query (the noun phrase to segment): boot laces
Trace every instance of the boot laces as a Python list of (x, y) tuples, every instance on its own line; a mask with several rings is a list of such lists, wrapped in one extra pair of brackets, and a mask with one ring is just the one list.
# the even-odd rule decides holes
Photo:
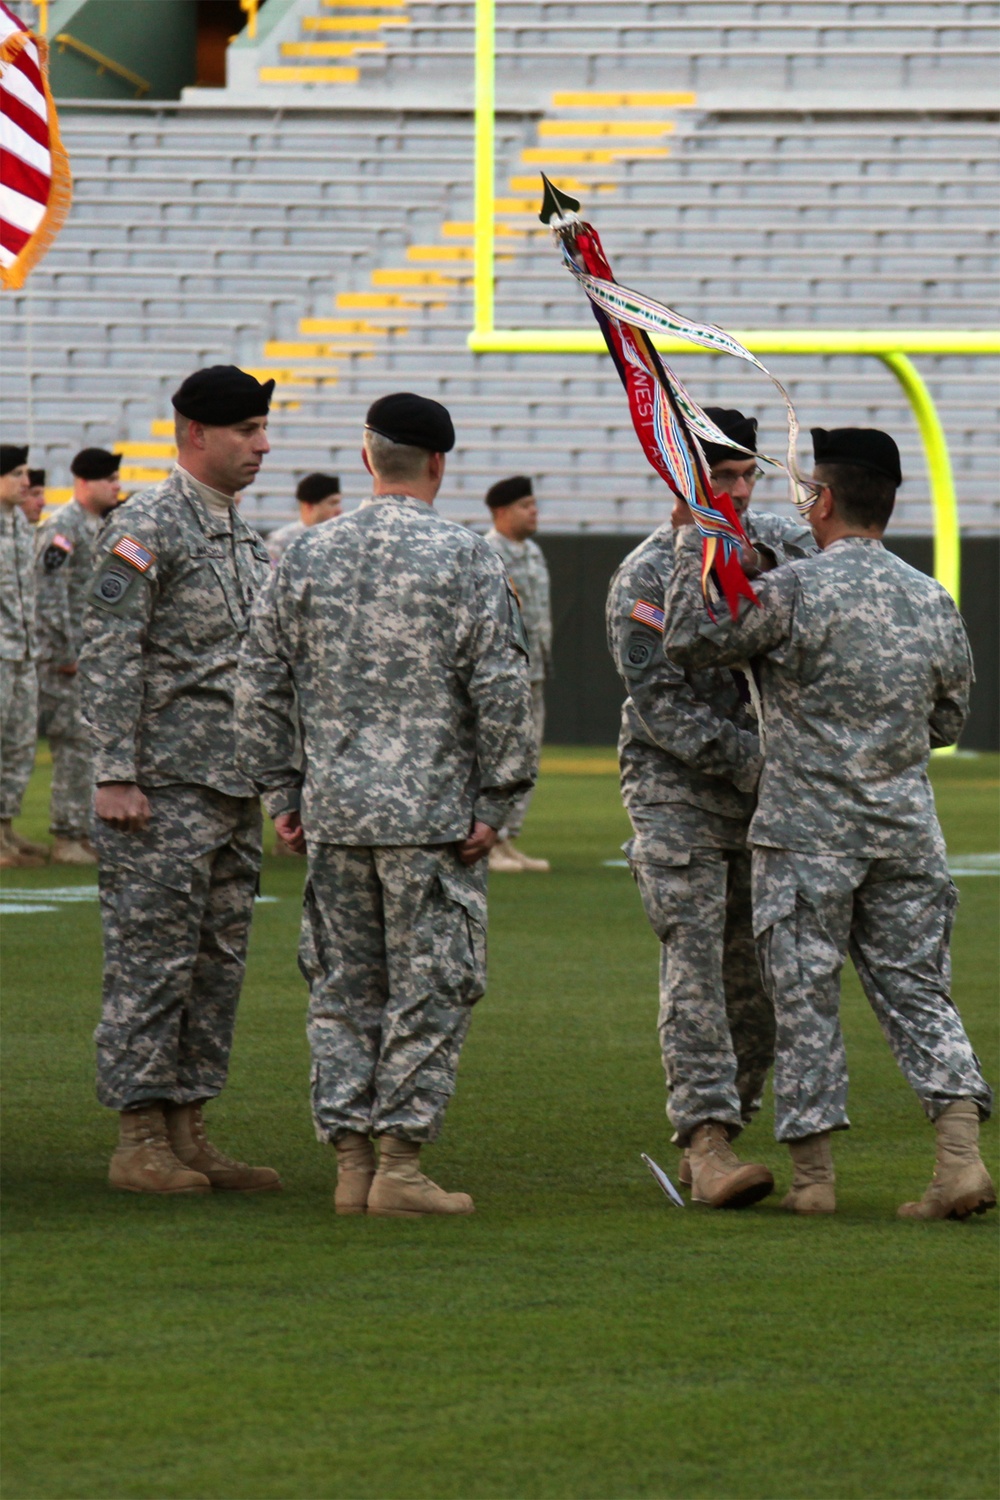
[(192, 1137), (201, 1155), (208, 1158), (214, 1167), (226, 1169), (240, 1169), (249, 1170), (247, 1164), (227, 1156), (212, 1143), (208, 1139), (203, 1119), (197, 1118), (192, 1125)]

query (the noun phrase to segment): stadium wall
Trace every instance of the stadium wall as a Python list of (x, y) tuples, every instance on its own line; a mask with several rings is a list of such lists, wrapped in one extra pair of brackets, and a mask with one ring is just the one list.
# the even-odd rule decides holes
[(128, 0), (127, 6), (118, 0), (64, 0), (51, 7), (49, 22), (50, 82), (56, 99), (102, 99), (119, 102), (135, 98), (135, 90), (128, 81), (68, 47), (60, 47), (56, 38), (65, 32), (148, 82), (150, 100), (178, 99), (183, 88), (195, 82), (198, 11), (196, 0)]
[[(618, 564), (643, 538), (643, 534), (565, 535), (538, 536), (552, 573), (555, 676), (547, 688), (547, 740), (553, 743), (613, 744), (617, 738), (622, 698), (621, 684), (610, 662), (605, 639), (604, 608), (609, 581)], [(961, 548), (963, 613), (971, 640), (977, 673), (970, 718), (961, 744), (966, 750), (1000, 750), (1000, 599), (996, 585), (1000, 572), (1000, 537), (964, 537)], [(887, 542), (892, 550), (926, 574), (932, 574), (933, 543), (931, 537), (903, 537)]]

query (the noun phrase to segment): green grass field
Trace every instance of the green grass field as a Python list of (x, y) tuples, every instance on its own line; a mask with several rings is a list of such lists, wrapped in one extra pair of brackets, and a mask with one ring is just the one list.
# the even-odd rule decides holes
[[(842, 1006), (852, 1075), (851, 1132), (836, 1139), (839, 1212), (831, 1221), (794, 1220), (773, 1199), (736, 1215), (670, 1208), (638, 1159), (646, 1149), (673, 1171), (655, 1030), (657, 952), (627, 871), (606, 866), (627, 833), (610, 751), (550, 751), (524, 845), (553, 859), (553, 875), (493, 878), (489, 994), (478, 1007), (443, 1140), (425, 1156), (443, 1185), (472, 1191), (479, 1210), (470, 1220), (416, 1223), (334, 1217), (332, 1152), (314, 1141), (309, 1115), (304, 986), (294, 962), (302, 865), (269, 857), (258, 909), (229, 1089), (209, 1114), (219, 1144), (281, 1169), (287, 1191), (258, 1199), (152, 1200), (111, 1193), (104, 1180), (116, 1122), (93, 1101), (91, 1035), (99, 1007), (100, 941), (96, 901), (8, 915), (4, 922), (6, 1265), (5, 1500), (478, 1500), (649, 1496), (659, 1500), (984, 1499), (996, 1493), (997, 1214), (963, 1223), (898, 1223), (896, 1205), (923, 1190), (932, 1166), (933, 1134), (897, 1071), (851, 972)], [(954, 945), (955, 995), (991, 1082), (997, 1084), (997, 879), (959, 876), (962, 901)], [(936, 760), (935, 785), (952, 855), (998, 851), (998, 757)], [(743, 1142), (788, 1185), (787, 1153), (772, 1140), (769, 1106)], [(7, 872), (10, 889), (94, 885), (91, 871)], [(45, 766), (38, 768), (21, 829), (38, 837), (45, 831)], [(994, 1121), (984, 1130), (986, 1158), (997, 1171)]]

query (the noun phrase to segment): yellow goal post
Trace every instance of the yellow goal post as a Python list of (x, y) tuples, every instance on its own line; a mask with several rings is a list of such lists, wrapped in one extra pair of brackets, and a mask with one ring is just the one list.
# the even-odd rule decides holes
[[(732, 330), (734, 336), (756, 355), (837, 354), (867, 355), (879, 358), (895, 375), (909, 400), (923, 442), (934, 520), (934, 577), (960, 602), (960, 548), (959, 523), (952, 468), (945, 434), (931, 394), (910, 355), (981, 355), (1000, 354), (1000, 331), (931, 329), (852, 330), (782, 329)], [(496, 328), (494, 314), (495, 241), (495, 0), (477, 0), (475, 47), (474, 326), (468, 337), (468, 348), (477, 353), (607, 353), (600, 330)], [(657, 347), (665, 353), (711, 353), (680, 338), (657, 338)]]

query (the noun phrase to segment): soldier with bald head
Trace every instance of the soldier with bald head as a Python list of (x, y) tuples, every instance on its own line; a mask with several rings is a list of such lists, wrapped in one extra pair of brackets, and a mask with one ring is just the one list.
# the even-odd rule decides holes
[(91, 750), (80, 704), (78, 664), (82, 643), (83, 615), (98, 535), (107, 516), (119, 502), (119, 454), (93, 447), (81, 451), (72, 460), (73, 498), (53, 512), (36, 534), (36, 584), (39, 668), (39, 732), (48, 739), (52, 760), (50, 827), (53, 837), (52, 861), (72, 865), (96, 865), (97, 857), (89, 838), (93, 784)]
[(921, 1199), (901, 1206), (903, 1218), (964, 1218), (994, 1205), (996, 1194), (978, 1151), (979, 1121), (990, 1113), (992, 1097), (950, 994), (949, 940), (957, 900), (927, 772), (930, 749), (956, 742), (967, 716), (972, 667), (968, 638), (954, 602), (938, 583), (905, 564), (882, 545), (901, 475), (898, 448), (890, 436), (874, 429), (815, 429), (811, 524), (820, 551), (759, 579), (756, 603), (743, 600), (735, 621), (724, 608), (711, 617), (701, 598), (699, 537), (684, 508), (677, 509), (676, 563), (667, 596), (666, 656), (686, 672), (726, 669), (751, 658), (759, 667), (765, 758), (749, 838), (753, 853), (753, 922), (762, 973), (776, 1010), (775, 1121), (777, 1138), (789, 1144), (795, 1176), (783, 1206), (798, 1214), (832, 1213), (836, 1208), (831, 1134), (848, 1127), (846, 1059), (839, 1021), (840, 974), (848, 952), (897, 1062), (937, 1131), (937, 1159), (933, 1181)]
[(80, 670), (96, 775), (93, 838), (98, 854), (105, 965), (101, 1021), (96, 1032), (99, 1102), (120, 1113), (120, 1140), (110, 1165), (110, 1184), (126, 1191), (171, 1194), (272, 1190), (281, 1186), (276, 1171), (229, 1159), (207, 1139), (202, 1109), (225, 1086), (261, 857), (261, 811), (255, 789), (235, 764), (233, 705), (238, 651), (255, 595), (271, 570), (264, 544), (240, 517), (235, 498), (253, 481), (269, 448), (266, 430), (272, 386), (233, 366), (215, 366), (190, 375), (173, 395), (178, 462), (165, 482), (137, 493), (109, 519), (97, 541), (95, 568), (87, 592)]

